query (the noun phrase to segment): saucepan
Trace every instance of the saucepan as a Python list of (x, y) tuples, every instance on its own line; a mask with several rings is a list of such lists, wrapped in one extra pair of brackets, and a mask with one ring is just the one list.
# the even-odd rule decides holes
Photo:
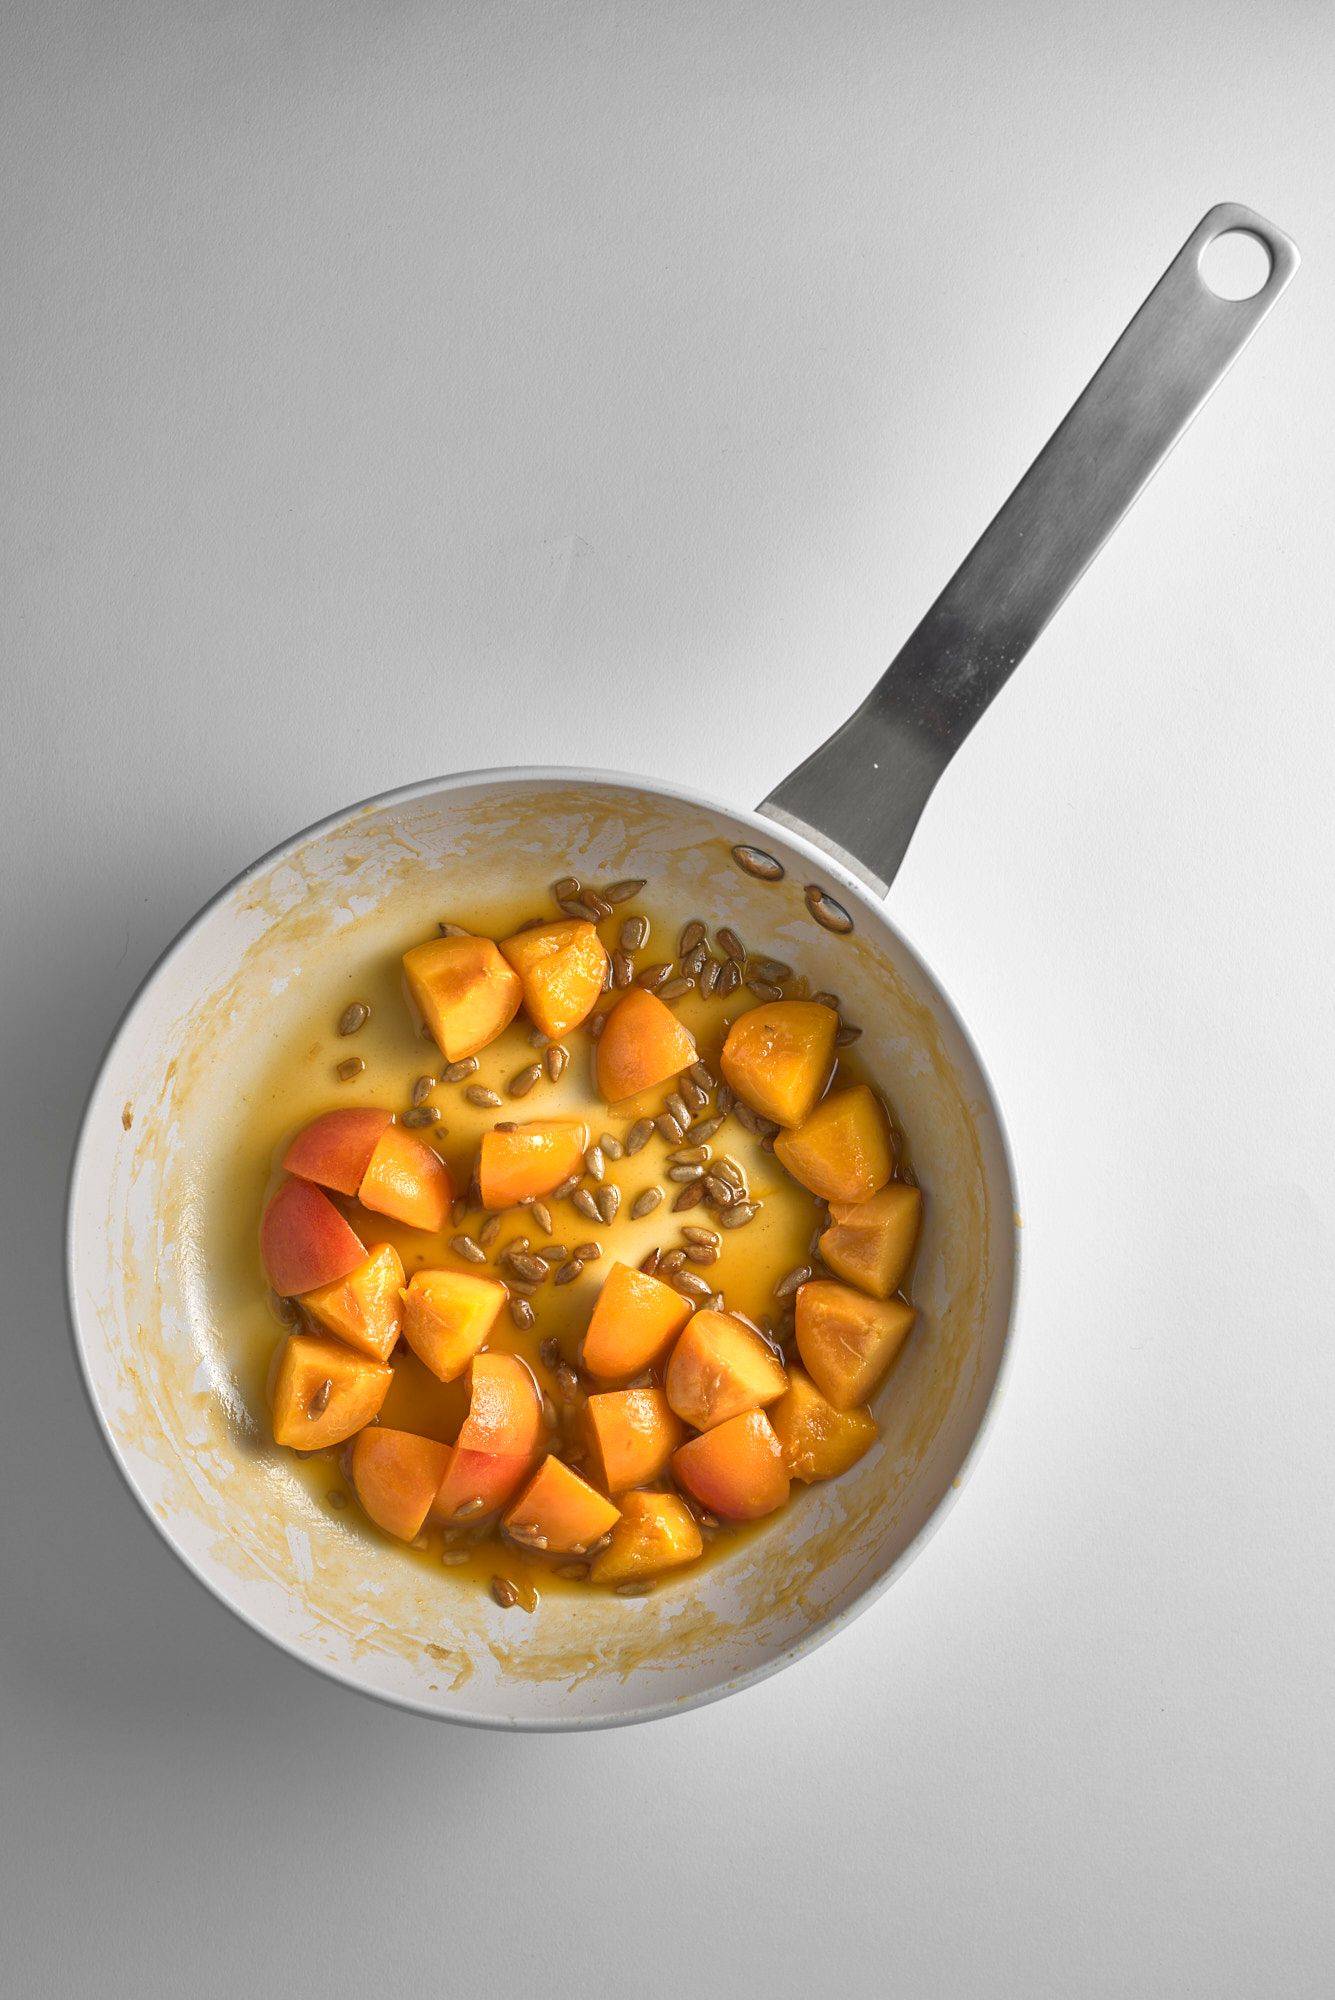
[[(151, 1522), (214, 1595), (272, 1642), (345, 1684), (434, 1717), (515, 1728), (595, 1727), (662, 1715), (734, 1691), (804, 1654), (885, 1590), (961, 1486), (1002, 1374), (1016, 1302), (1018, 1195), (1002, 1116), (978, 1052), (944, 990), (882, 907), (919, 815), (944, 765), (1297, 269), (1295, 245), (1256, 213), (1229, 203), (1206, 214), (1041, 454), (860, 710), (753, 812), (648, 779), (585, 770), (517, 769), (441, 777), (371, 798), (295, 836), (226, 886), (173, 943), (136, 995), (102, 1062), (77, 1143), (69, 1198), (67, 1262), (71, 1317), (88, 1395), (114, 1459)], [(644, 1599), (554, 1594), (523, 1619), (388, 1546), (371, 1562), (359, 1532), (310, 1499), (238, 1386), (229, 1334), (237, 1308), (216, 1234), (241, 1197), (225, 1177), (226, 1136), (296, 1025), (331, 1006), (348, 959), (388, 961), (485, 879), (498, 898), (516, 900), (565, 871), (592, 882), (643, 875), (665, 908), (701, 913), (797, 964), (863, 1027), (867, 1062), (897, 1107), (928, 1200), (914, 1288), (922, 1317), (878, 1404), (883, 1440), (847, 1477), (810, 1491), (725, 1559)], [(1223, 298), (1204, 281), (1201, 256), (1225, 232), (1245, 232), (1265, 247), (1270, 272), (1252, 297)]]

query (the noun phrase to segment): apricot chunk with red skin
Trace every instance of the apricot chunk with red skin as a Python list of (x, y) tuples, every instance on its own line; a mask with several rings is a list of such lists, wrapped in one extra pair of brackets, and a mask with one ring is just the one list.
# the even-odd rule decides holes
[(621, 1510), (556, 1456), (548, 1456), (504, 1517), (503, 1524), (521, 1546), (526, 1544), (552, 1554), (583, 1554), (615, 1526)]
[(835, 1274), (875, 1298), (886, 1299), (898, 1289), (916, 1248), (922, 1213), (921, 1190), (896, 1180), (862, 1203), (831, 1203), (831, 1224), (820, 1237), (820, 1256)]
[(826, 1097), (799, 1127), (779, 1133), (773, 1151), (790, 1174), (813, 1193), (829, 1201), (860, 1202), (877, 1192), (892, 1176), (894, 1165), (892, 1139), (884, 1110), (869, 1086), (859, 1084)]
[(405, 1541), (413, 1541), (422, 1529), (448, 1466), (451, 1447), (415, 1434), (374, 1425), (360, 1431), (353, 1443), (351, 1459), (353, 1481), (359, 1502), (370, 1519), (385, 1532)]
[(768, 1412), (791, 1476), (807, 1484), (840, 1476), (862, 1457), (879, 1436), (879, 1427), (867, 1409), (836, 1409), (800, 1368), (790, 1368), (788, 1391)]
[(521, 980), (524, 1008), (535, 1027), (555, 1041), (583, 1023), (600, 998), (608, 963), (607, 953), (592, 922), (571, 920), (528, 929), (500, 942), (500, 950)]
[(628, 1492), (621, 1497), (621, 1517), (611, 1531), (610, 1545), (595, 1558), (590, 1573), (594, 1584), (609, 1585), (655, 1576), (698, 1559), (704, 1547), (698, 1524), (686, 1503), (676, 1494), (665, 1492)]
[(785, 1127), (799, 1126), (812, 1112), (827, 1084), (833, 1067), (839, 1020), (834, 1010), (816, 1001), (779, 1001), (763, 1003), (738, 1016), (730, 1027), (719, 1059), (723, 1077), (739, 1098), (757, 1112)]
[(469, 1369), (469, 1410), (456, 1440), (460, 1449), (491, 1454), (534, 1458), (543, 1430), (540, 1392), (531, 1371), (517, 1355), (499, 1352), (480, 1352), (474, 1356)]
[(351, 1197), (357, 1193), (379, 1138), (392, 1121), (390, 1112), (369, 1108), (352, 1108), (328, 1112), (316, 1118), (296, 1135), (285, 1153), (282, 1164), (286, 1172)]
[(402, 1323), (401, 1293), (406, 1277), (398, 1251), (390, 1244), (373, 1245), (365, 1259), (348, 1277), (299, 1295), (296, 1303), (322, 1328), (373, 1359), (388, 1360), (398, 1340)]
[(612, 1266), (596, 1300), (582, 1348), (582, 1364), (589, 1373), (608, 1381), (635, 1375), (658, 1362), (691, 1315), (691, 1303), (663, 1281), (618, 1262)]
[(261, 1255), (270, 1284), (281, 1296), (292, 1296), (337, 1282), (355, 1270), (366, 1258), (365, 1246), (341, 1213), (320, 1189), (307, 1181), (292, 1179), (281, 1184), (265, 1209), (260, 1228)]
[(479, 1053), (500, 1035), (518, 1012), (523, 996), (521, 980), (492, 940), (474, 936), (433, 938), (407, 951), (402, 962), (410, 993), (436, 1043), (450, 1063)]
[(753, 1410), (734, 1417), (693, 1438), (677, 1449), (673, 1459), (674, 1478), (704, 1506), (719, 1517), (742, 1520), (759, 1518), (780, 1508), (788, 1498), (791, 1482), (780, 1443), (763, 1410)]
[(788, 1380), (782, 1364), (760, 1336), (731, 1315), (706, 1308), (695, 1313), (675, 1345), (664, 1376), (668, 1403), (680, 1418), (697, 1430), (705, 1431), (746, 1411), (760, 1408), (784, 1395)]
[(583, 1156), (588, 1144), (588, 1127), (580, 1121), (529, 1121), (507, 1131), (492, 1129), (483, 1134), (479, 1157), (479, 1185), (483, 1206), (496, 1211), (549, 1193), (572, 1175), (583, 1171)]
[(684, 1441), (686, 1433), (662, 1389), (649, 1386), (597, 1393), (589, 1397), (586, 1409), (586, 1428), (594, 1465), (607, 1492), (614, 1496), (662, 1478), (668, 1470), (674, 1450)]
[(430, 1519), (440, 1523), (480, 1521), (500, 1510), (510, 1499), (532, 1468), (532, 1454), (501, 1455), (445, 1446), (448, 1458), (446, 1471), (431, 1506)]
[(796, 1302), (796, 1340), (801, 1359), (818, 1388), (837, 1409), (849, 1410), (868, 1401), (901, 1348), (916, 1319), (914, 1309), (900, 1297), (878, 1301), (833, 1280), (811, 1280), (798, 1290)]
[(272, 1394), (273, 1431), (276, 1443), (307, 1452), (340, 1444), (371, 1422), (384, 1402), (394, 1373), (388, 1366), (358, 1354), (337, 1339), (295, 1332), (284, 1342), (274, 1379)]
[(461, 1375), (487, 1339), (508, 1296), (503, 1284), (470, 1273), (442, 1270), (426, 1270), (415, 1273), (403, 1294), (403, 1335), (422, 1363), (444, 1383)]
[(596, 1053), (596, 1082), (601, 1095), (610, 1103), (629, 1098), (679, 1075), (697, 1060), (697, 1050), (693, 1038), (661, 999), (642, 988), (630, 988), (606, 1016)]
[(452, 1179), (447, 1164), (429, 1145), (401, 1126), (391, 1125), (380, 1135), (356, 1195), (362, 1206), (424, 1232), (437, 1233), (443, 1229), (453, 1197)]

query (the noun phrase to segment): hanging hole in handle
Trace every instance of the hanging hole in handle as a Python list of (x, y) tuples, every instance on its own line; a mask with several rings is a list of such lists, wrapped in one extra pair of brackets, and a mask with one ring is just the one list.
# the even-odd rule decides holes
[(1200, 270), (1203, 281), (1209, 290), (1223, 300), (1240, 301), (1255, 297), (1266, 285), (1273, 267), (1273, 259), (1269, 248), (1259, 236), (1243, 227), (1224, 230), (1203, 247), (1200, 258)]

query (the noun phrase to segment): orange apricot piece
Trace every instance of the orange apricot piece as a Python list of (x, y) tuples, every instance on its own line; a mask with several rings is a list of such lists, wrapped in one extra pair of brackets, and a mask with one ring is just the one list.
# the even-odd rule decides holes
[(556, 1456), (549, 1455), (502, 1519), (505, 1528), (521, 1546), (526, 1544), (553, 1554), (582, 1555), (614, 1527), (621, 1510)]
[(402, 1326), (401, 1292), (406, 1278), (398, 1251), (388, 1243), (372, 1246), (364, 1261), (346, 1277), (297, 1296), (297, 1304), (325, 1330), (371, 1358), (386, 1362), (396, 1345)]
[(391, 1125), (383, 1132), (374, 1149), (356, 1196), (361, 1206), (417, 1229), (437, 1234), (444, 1227), (453, 1197), (452, 1179), (446, 1162), (429, 1145), (401, 1126)]
[(403, 1294), (403, 1335), (422, 1363), (442, 1381), (449, 1382), (460, 1376), (487, 1339), (508, 1295), (502, 1283), (464, 1272), (428, 1269), (415, 1273)]
[(588, 1127), (580, 1121), (529, 1121), (507, 1131), (489, 1130), (482, 1137), (479, 1164), (479, 1184), (483, 1206), (496, 1211), (549, 1193), (572, 1174), (583, 1171), (583, 1156), (588, 1144)]
[(273, 1384), (272, 1399), (273, 1430), (277, 1444), (309, 1452), (340, 1444), (367, 1425), (377, 1415), (390, 1386), (393, 1370), (357, 1353), (337, 1339), (294, 1332), (284, 1343)]
[(517, 1013), (524, 994), (520, 978), (491, 939), (473, 936), (433, 938), (407, 951), (402, 960), (409, 991), (432, 1036), (449, 1063), (475, 1055), (497, 1038)]
[(461, 1450), (532, 1459), (536, 1453), (543, 1431), (540, 1391), (528, 1366), (518, 1357), (507, 1352), (480, 1352), (474, 1355), (469, 1371), (469, 1409), (456, 1441)]
[(661, 999), (644, 989), (631, 987), (604, 1018), (606, 1023), (596, 1047), (596, 1078), (599, 1091), (608, 1102), (620, 1101), (675, 1077), (698, 1060), (693, 1038)]
[(813, 1001), (777, 1001), (760, 1004), (737, 1017), (728, 1030), (720, 1060), (723, 1077), (738, 1097), (754, 1110), (785, 1127), (799, 1126), (813, 1111), (829, 1079), (833, 1067), (839, 1018), (831, 1008)]
[(607, 1381), (635, 1375), (656, 1363), (691, 1316), (691, 1303), (663, 1281), (619, 1262), (613, 1264), (597, 1298), (583, 1344), (582, 1362), (588, 1372)]
[(921, 1190), (896, 1180), (862, 1203), (831, 1203), (831, 1224), (820, 1237), (820, 1256), (836, 1275), (876, 1298), (886, 1299), (899, 1288), (916, 1246), (922, 1211)]
[(662, 1389), (655, 1386), (597, 1393), (589, 1397), (586, 1409), (587, 1434), (593, 1461), (605, 1489), (611, 1496), (659, 1479), (667, 1472), (673, 1452), (686, 1439), (684, 1427), (672, 1410)]
[(592, 922), (571, 920), (536, 927), (501, 941), (499, 949), (521, 979), (524, 1008), (535, 1027), (555, 1041), (581, 1024), (593, 1009), (601, 993), (608, 962), (607, 953)]
[(265, 1209), (260, 1228), (261, 1255), (270, 1284), (279, 1295), (290, 1296), (331, 1284), (355, 1270), (366, 1257), (365, 1246), (341, 1213), (319, 1188), (305, 1180), (291, 1179), (281, 1184)]
[(391, 1112), (368, 1108), (352, 1108), (327, 1112), (311, 1122), (292, 1140), (281, 1163), (286, 1172), (349, 1196), (355, 1196), (380, 1136), (391, 1122)]
[(721, 1517), (732, 1519), (755, 1519), (774, 1511), (787, 1501), (790, 1483), (786, 1462), (777, 1436), (763, 1411), (753, 1410), (734, 1417), (688, 1441), (674, 1453), (673, 1476), (705, 1507)]
[(879, 1427), (867, 1409), (841, 1410), (833, 1406), (801, 1369), (791, 1367), (787, 1392), (769, 1411), (770, 1420), (780, 1443), (791, 1476), (807, 1484), (839, 1476), (857, 1462), (879, 1436)]
[(703, 1432), (748, 1410), (760, 1408), (784, 1395), (788, 1381), (782, 1364), (758, 1334), (725, 1312), (703, 1309), (695, 1313), (674, 1347), (664, 1378), (668, 1402), (677, 1415), (694, 1428)]
[(915, 1310), (899, 1296), (885, 1301), (870, 1298), (839, 1282), (813, 1279), (798, 1289), (796, 1304), (796, 1336), (799, 1355), (817, 1386), (837, 1409), (849, 1410), (868, 1401), (895, 1357), (915, 1322)]
[(869, 1086), (859, 1084), (826, 1097), (799, 1127), (779, 1133), (773, 1151), (790, 1174), (816, 1195), (830, 1201), (858, 1202), (870, 1197), (890, 1179), (894, 1164), (891, 1136), (883, 1109)]
[(687, 1504), (676, 1494), (664, 1492), (628, 1492), (621, 1497), (621, 1517), (611, 1531), (611, 1542), (595, 1559), (590, 1572), (593, 1583), (611, 1585), (656, 1575), (699, 1559), (704, 1543), (697, 1523)]
[(436, 1523), (471, 1522), (481, 1521), (504, 1506), (532, 1468), (532, 1454), (506, 1455), (473, 1451), (447, 1446), (447, 1468), (431, 1506), (429, 1519)]
[(413, 1541), (422, 1529), (446, 1471), (451, 1454), (449, 1446), (415, 1434), (374, 1425), (362, 1430), (354, 1440), (351, 1457), (353, 1481), (359, 1502), (370, 1519), (385, 1532), (405, 1541)]

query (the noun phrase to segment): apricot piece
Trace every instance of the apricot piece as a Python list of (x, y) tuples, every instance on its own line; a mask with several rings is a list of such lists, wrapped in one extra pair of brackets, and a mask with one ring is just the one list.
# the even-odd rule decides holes
[(911, 1330), (916, 1316), (913, 1308), (899, 1297), (883, 1301), (869, 1298), (839, 1282), (813, 1279), (798, 1289), (796, 1305), (796, 1335), (799, 1354), (815, 1383), (836, 1409), (847, 1411), (869, 1399)]
[(292, 1140), (281, 1163), (286, 1172), (349, 1196), (355, 1196), (380, 1136), (392, 1121), (390, 1112), (368, 1108), (352, 1108), (327, 1112), (311, 1122)]
[(360, 1431), (352, 1446), (352, 1477), (360, 1505), (372, 1521), (389, 1535), (411, 1542), (423, 1527), (449, 1463), (451, 1447), (415, 1434), (375, 1425)]
[(442, 1381), (449, 1382), (460, 1376), (487, 1339), (508, 1295), (500, 1282), (459, 1271), (426, 1270), (415, 1273), (403, 1294), (403, 1335), (424, 1365)]
[(665, 1476), (674, 1450), (685, 1440), (685, 1430), (660, 1387), (642, 1387), (590, 1395), (586, 1410), (587, 1431), (594, 1464), (608, 1493), (614, 1496)]
[(729, 1028), (720, 1059), (723, 1077), (739, 1098), (760, 1114), (787, 1127), (800, 1125), (813, 1111), (831, 1074), (839, 1016), (826, 1005), (809, 1001), (767, 1002), (740, 1015)]
[(571, 1175), (583, 1171), (583, 1156), (588, 1144), (588, 1126), (578, 1121), (530, 1121), (507, 1131), (491, 1130), (484, 1133), (480, 1147), (479, 1182), (483, 1206), (495, 1211), (548, 1193)]
[(878, 1425), (867, 1409), (841, 1410), (832, 1405), (802, 1370), (794, 1367), (789, 1370), (789, 1390), (768, 1412), (791, 1476), (807, 1484), (841, 1475), (860, 1459), (879, 1435)]
[(523, 997), (521, 980), (492, 940), (476, 936), (434, 938), (407, 951), (402, 961), (411, 996), (446, 1059), (452, 1062), (477, 1054), (500, 1035), (517, 1013)]
[(358, 1432), (376, 1416), (389, 1389), (393, 1372), (388, 1366), (358, 1354), (337, 1339), (295, 1332), (286, 1339), (275, 1376), (272, 1397), (273, 1429), (276, 1443), (308, 1452), (336, 1445)]
[(583, 1344), (582, 1361), (588, 1372), (607, 1381), (634, 1375), (656, 1364), (691, 1315), (691, 1303), (661, 1280), (620, 1263), (613, 1264), (597, 1298)]
[(300, 1307), (323, 1328), (373, 1359), (387, 1361), (399, 1337), (402, 1323), (401, 1293), (406, 1277), (398, 1251), (390, 1244), (373, 1245), (363, 1262), (344, 1279), (297, 1296)]
[(758, 1518), (782, 1506), (789, 1495), (789, 1475), (780, 1442), (763, 1411), (753, 1410), (734, 1417), (691, 1439), (677, 1450), (673, 1459), (674, 1476), (702, 1505), (720, 1517), (740, 1520)]
[(698, 1431), (706, 1431), (746, 1411), (760, 1408), (784, 1395), (788, 1381), (782, 1364), (758, 1334), (727, 1313), (706, 1309), (696, 1312), (675, 1345), (664, 1376), (667, 1399), (676, 1414)]
[(430, 1519), (442, 1523), (481, 1521), (504, 1506), (532, 1468), (532, 1454), (499, 1455), (446, 1446), (448, 1459), (446, 1471), (431, 1506)]
[(429, 1145), (401, 1126), (390, 1125), (377, 1142), (356, 1196), (362, 1206), (414, 1228), (436, 1234), (444, 1227), (453, 1197), (452, 1179), (446, 1163)]
[(531, 1371), (519, 1357), (508, 1353), (480, 1352), (473, 1357), (469, 1372), (470, 1408), (456, 1440), (461, 1450), (533, 1459), (543, 1431), (540, 1393)]
[(922, 1211), (921, 1191), (902, 1182), (891, 1182), (864, 1202), (831, 1204), (831, 1224), (820, 1237), (820, 1255), (836, 1275), (876, 1298), (885, 1299), (898, 1289), (916, 1246)]
[(282, 1296), (291, 1296), (337, 1282), (358, 1267), (366, 1257), (365, 1247), (350, 1225), (320, 1189), (306, 1181), (295, 1179), (282, 1183), (265, 1209), (260, 1230), (261, 1255), (271, 1287)]
[(656, 1575), (696, 1560), (702, 1554), (703, 1542), (698, 1525), (688, 1506), (678, 1495), (664, 1492), (630, 1492), (621, 1497), (621, 1517), (612, 1530), (610, 1545), (595, 1558), (590, 1572), (593, 1583), (611, 1585)]
[(605, 1017), (606, 1024), (597, 1043), (596, 1078), (600, 1093), (609, 1103), (630, 1097), (680, 1074), (698, 1059), (694, 1039), (661, 1000), (642, 988), (630, 988)]
[(583, 1554), (613, 1528), (621, 1513), (617, 1507), (556, 1456), (548, 1456), (503, 1518), (503, 1525), (516, 1541), (553, 1554)]
[(602, 993), (608, 958), (593, 922), (571, 920), (533, 928), (501, 941), (499, 949), (521, 979), (524, 1009), (535, 1026), (554, 1041), (584, 1022)]
[(831, 1201), (860, 1202), (877, 1192), (891, 1177), (894, 1163), (891, 1137), (884, 1111), (869, 1086), (858, 1084), (827, 1097), (797, 1129), (781, 1132), (775, 1141), (774, 1152), (791, 1175), (818, 1196)]

